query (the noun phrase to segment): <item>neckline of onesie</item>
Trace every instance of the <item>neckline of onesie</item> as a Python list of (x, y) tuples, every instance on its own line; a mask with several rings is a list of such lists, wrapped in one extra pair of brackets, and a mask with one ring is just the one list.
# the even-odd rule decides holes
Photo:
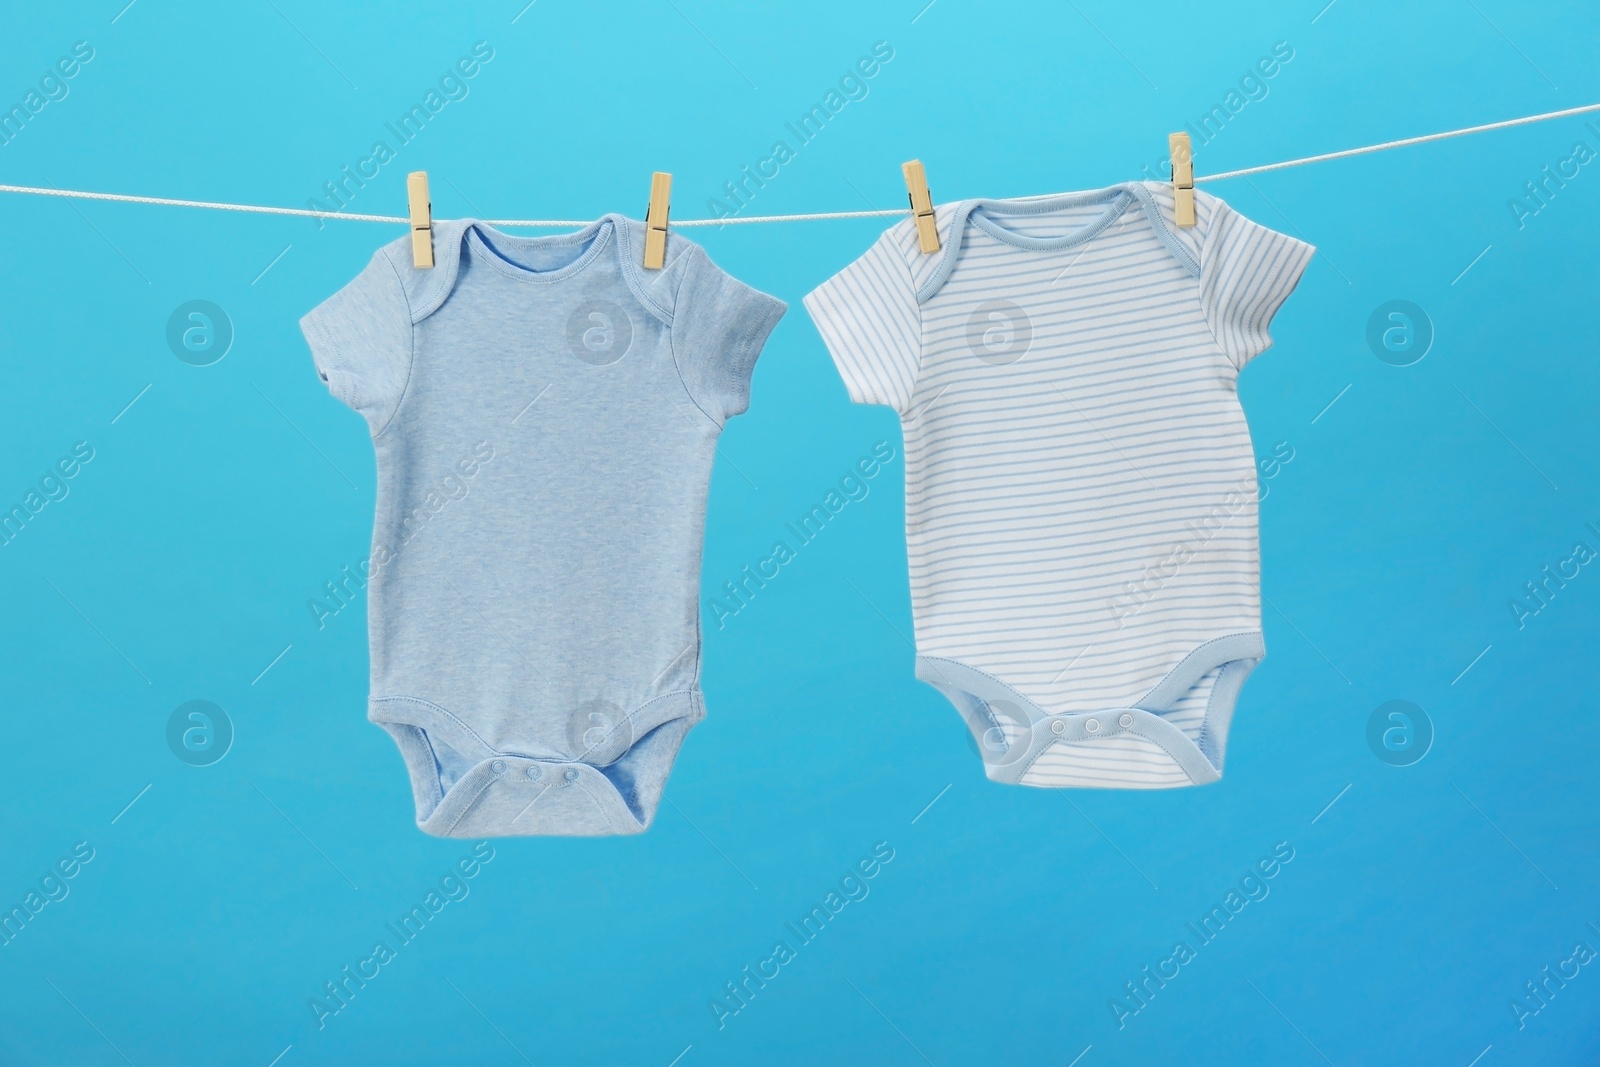
[[(1099, 190), (1061, 194), (1038, 198), (1002, 200), (980, 199), (969, 202), (965, 218), (986, 233), (1005, 243), (1028, 250), (1060, 250), (1090, 241), (1117, 220), (1137, 198), (1126, 184)], [(1063, 235), (1055, 237), (1034, 237), (1006, 228), (992, 216), (1033, 216), (1047, 214), (1067, 208), (1106, 203), (1108, 208), (1099, 216)]]
[[(481, 221), (473, 220), (467, 223), (467, 240), (475, 255), (475, 261), (481, 261), (500, 273), (517, 280), (539, 284), (548, 284), (569, 278), (585, 269), (608, 247), (617, 224), (617, 216), (608, 214), (572, 233), (534, 237), (521, 237), (507, 234)], [(503, 250), (558, 247), (585, 243), (589, 244), (574, 260), (554, 270), (536, 271), (517, 263)]]
[[(1200, 263), (1167, 223), (1149, 188), (1142, 182), (1129, 182), (1097, 190), (1014, 199), (975, 199), (958, 202), (945, 230), (945, 237), (939, 261), (914, 294), (919, 305), (936, 295), (956, 267), (965, 238), (969, 220), (999, 241), (1029, 252), (1049, 251), (1075, 244), (1080, 246), (1105, 230), (1135, 202), (1139, 203), (1158, 239), (1191, 276), (1200, 277)], [(1036, 215), (1070, 206), (1106, 201), (1109, 210), (1099, 219), (1063, 238), (1029, 238), (991, 222), (984, 214)]]

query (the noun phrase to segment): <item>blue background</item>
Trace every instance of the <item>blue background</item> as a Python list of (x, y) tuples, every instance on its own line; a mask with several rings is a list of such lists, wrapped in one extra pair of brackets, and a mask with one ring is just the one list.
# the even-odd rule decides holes
[[(80, 841), (94, 856), (0, 951), (0, 1064), (631, 1063), (984, 1063), (1571, 1064), (1600, 1055), (1600, 967), (1590, 965), (1519, 1014), (1511, 1002), (1582, 943), (1600, 951), (1596, 700), (1600, 567), (1585, 566), (1520, 626), (1510, 601), (1600, 527), (1594, 282), (1600, 166), (1591, 162), (1520, 221), (1508, 202), (1597, 132), (1572, 119), (1207, 186), (1253, 218), (1316, 243), (1319, 253), (1239, 387), (1260, 456), (1284, 441), (1295, 457), (1263, 484), (1266, 660), (1244, 688), (1222, 783), (1178, 792), (1047, 792), (990, 784), (954, 710), (913, 678), (899, 459), (720, 631), (705, 613), (707, 719), (687, 741), (653, 828), (634, 839), (499, 839), (469, 888), (319, 1028), (310, 1003), (473, 847), (421, 835), (395, 745), (365, 720), (366, 616), (359, 602), (316, 627), (306, 601), (368, 553), (375, 478), (366, 427), (317, 381), (295, 321), (358, 271), (398, 226), (1, 196), (0, 502), (8, 511), (79, 440), (95, 455), (0, 554), (0, 640), (9, 695), (0, 794), (0, 905), (11, 909)], [(381, 16), (303, 0), (11, 6), (0, 48), (0, 101), (9, 107), (81, 39), (95, 55), (0, 153), (0, 181), (302, 207), (481, 40), (495, 56), (351, 202), (351, 211), (403, 215), (405, 171), (429, 170), (437, 216), (582, 218), (643, 210), (652, 169), (674, 173), (674, 214), (692, 219), (780, 138), (797, 150), (743, 214), (903, 207), (902, 160), (922, 158), (937, 200), (1086, 189), (1158, 172), (1169, 131), (1201, 118), (1280, 40), (1295, 54), (1196, 156), (1201, 174), (1600, 101), (1593, 5), (1492, 0), (1174, 4), (744, 4), (675, 0), (602, 8), (559, 1), (393, 5)], [(868, 219), (688, 230), (732, 274), (791, 303), (755, 373), (752, 409), (726, 430), (709, 503), (704, 594), (758, 559), (880, 439), (900, 448), (892, 412), (851, 406), (799, 298), (867, 247), (885, 222)], [(869, 888), (719, 1028), (711, 1003), (881, 841), (894, 851)], [(1122, 1026), (1111, 1003), (1282, 841), (1295, 859)], [(200, 768), (178, 760), (165, 739), (173, 709), (198, 698), (223, 708), (236, 734), (225, 759)], [(1403, 368), (1378, 359), (1365, 338), (1373, 310), (1400, 298), (1423, 307), (1436, 336), (1425, 358)], [(225, 359), (197, 368), (168, 348), (167, 318), (194, 298), (224, 307), (236, 334)], [(1436, 736), (1421, 762), (1393, 767), (1366, 740), (1373, 709), (1398, 698), (1420, 706)], [(894, 56), (808, 145), (785, 130), (881, 40)]]

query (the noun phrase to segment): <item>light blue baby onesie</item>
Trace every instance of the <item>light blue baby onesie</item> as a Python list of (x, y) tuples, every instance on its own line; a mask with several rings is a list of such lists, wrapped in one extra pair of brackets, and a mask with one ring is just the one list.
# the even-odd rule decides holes
[(1269, 325), (1313, 255), (1309, 245), (1256, 224), (1205, 192), (1196, 193), (1197, 225), (1174, 225), (1172, 184), (1149, 182), (1044, 198), (964, 201), (936, 208), (940, 253), (923, 255), (911, 220), (895, 225), (863, 256), (804, 299), (854, 401), (892, 406), (904, 431), (908, 562), (919, 677), (944, 693), (967, 720), (991, 780), (1041, 787), (1165, 788), (1213, 782), (1220, 778), (1236, 696), (1262, 656), (1256, 462), (1236, 386), (1241, 369), (1270, 345)]
[(642, 269), (642, 224), (611, 214), (571, 235), (516, 238), (469, 219), (435, 225), (435, 268), (412, 268), (409, 237), (384, 246), (354, 280), (301, 320), (319, 372), (334, 396), (365, 416), (375, 443), (378, 489), (369, 586), (370, 718), (393, 736), (409, 769), (419, 828), (436, 836), (595, 835), (641, 833), (651, 822), (679, 745), (701, 717), (698, 587), (706, 499), (717, 439), (726, 419), (747, 409), (751, 368), (786, 305), (722, 273), (696, 243), (671, 235), (664, 270)]

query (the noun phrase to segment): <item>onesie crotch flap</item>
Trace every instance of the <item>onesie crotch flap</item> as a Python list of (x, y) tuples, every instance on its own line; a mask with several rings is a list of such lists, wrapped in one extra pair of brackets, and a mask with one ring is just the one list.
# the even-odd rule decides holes
[(1208, 784), (1220, 780), (1232, 711), (1245, 678), (1265, 654), (1260, 632), (1237, 634), (1203, 643), (1167, 674), (1150, 692), (1126, 707), (1050, 712), (998, 678), (950, 658), (918, 656), (916, 677), (938, 688), (961, 713), (976, 743), (988, 778), (997, 782), (1049, 788), (1158, 789)]
[(526, 752), (497, 751), (460, 719), (440, 706), (414, 698), (372, 699), (369, 717), (396, 739), (412, 781), (418, 827), (433, 836), (472, 838), (499, 836), (604, 836), (642, 833), (651, 824), (677, 752), (690, 728), (705, 716), (699, 692), (685, 690), (653, 699), (613, 724), (603, 735), (586, 735), (586, 750), (576, 760)]

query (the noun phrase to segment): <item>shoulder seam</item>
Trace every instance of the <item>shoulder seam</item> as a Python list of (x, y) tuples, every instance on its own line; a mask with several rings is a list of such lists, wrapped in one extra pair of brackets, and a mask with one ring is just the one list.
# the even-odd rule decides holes
[[(699, 412), (720, 430), (724, 424), (723, 421), (716, 418), (706, 409), (684, 375), (676, 344), (676, 334), (675, 325), (682, 287), (685, 283), (689, 271), (685, 270), (680, 273), (679, 279), (673, 291), (673, 314), (663, 321), (666, 329), (669, 348), (675, 372), (686, 396)], [(697, 251), (704, 252), (691, 242), (690, 248), (664, 267), (664, 270), (683, 261)]]
[[(919, 309), (924, 302), (937, 294), (953, 271), (955, 258), (959, 255), (960, 243), (964, 236), (967, 213), (971, 210), (967, 201), (956, 201), (954, 211), (946, 217), (945, 231), (941, 235), (941, 245), (934, 271), (920, 287), (916, 286), (914, 272), (912, 276), (914, 297)], [(922, 255), (919, 244), (917, 254)], [(907, 224), (901, 223), (897, 227)]]
[[(632, 238), (627, 224), (630, 220), (623, 217), (613, 218), (612, 227), (616, 241), (620, 268), (630, 291), (646, 310), (670, 330), (676, 313), (677, 293), (683, 282), (682, 276), (674, 290), (674, 307), (670, 310), (663, 307), (649, 295), (637, 272), (643, 268), (634, 264)], [(669, 270), (685, 255), (691, 254), (686, 252), (664, 265), (662, 270)], [(676, 236), (669, 233), (669, 242)]]
[(1206, 221), (1205, 232), (1199, 236), (1197, 243), (1199, 251), (1199, 268), (1195, 278), (1194, 296), (1203, 322), (1216, 349), (1237, 376), (1243, 369), (1217, 334), (1216, 326), (1212, 319), (1205, 295), (1205, 275), (1215, 229), (1226, 205), (1214, 197)]
[[(436, 265), (428, 270), (418, 287), (419, 305), (412, 306), (408, 295), (407, 300), (414, 325), (436, 312), (448, 298), (453, 289), (459, 273), (461, 246), (474, 220), (458, 220), (434, 223), (433, 236)], [(442, 254), (438, 254), (442, 244), (447, 250)], [(401, 272), (395, 267), (397, 275)]]
[(906, 399), (906, 413), (909, 415), (921, 376), (925, 351), (924, 337), (923, 302), (916, 289), (915, 278), (911, 263), (905, 259), (905, 246), (901, 243), (899, 260), (906, 273), (906, 282), (911, 294), (916, 316), (916, 360)]
[[(1174, 233), (1159, 205), (1144, 184), (1135, 182), (1126, 185), (1140, 202), (1156, 232), (1157, 238), (1178, 263), (1193, 277), (1198, 280), (1203, 269), (1199, 259), (1190, 255), (1188, 250)], [(1204, 240), (1200, 239), (1196, 243), (1203, 248)]]
[(398, 291), (407, 310), (407, 363), (405, 381), (392, 409), (382, 427), (373, 435), (375, 440), (383, 435), (395, 420), (409, 391), (415, 364), (416, 336), (416, 323), (404, 282), (388, 250), (379, 250), (395, 278)]

